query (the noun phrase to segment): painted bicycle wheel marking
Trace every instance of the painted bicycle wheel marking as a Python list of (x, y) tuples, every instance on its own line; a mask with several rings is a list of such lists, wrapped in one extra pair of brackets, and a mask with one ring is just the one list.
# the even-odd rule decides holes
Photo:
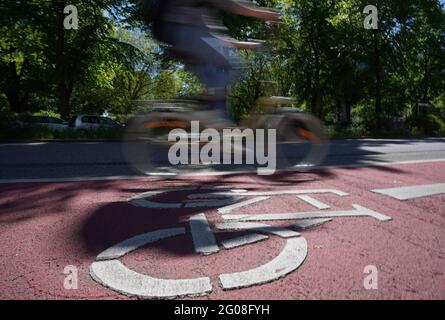
[[(184, 234), (185, 228), (175, 228), (155, 231), (139, 235), (116, 245), (99, 254), (96, 260), (90, 267), (90, 274), (93, 279), (102, 285), (125, 295), (149, 299), (174, 298), (186, 296), (200, 296), (212, 292), (210, 278), (206, 277), (191, 279), (161, 279), (138, 273), (130, 269), (120, 262), (119, 258), (143, 246), (156, 241)], [(224, 274), (219, 277), (223, 289), (233, 289), (261, 284), (276, 280), (297, 269), (303, 262), (307, 254), (307, 244), (305, 238), (295, 237), (287, 240), (286, 245), (282, 252), (273, 260), (258, 268), (230, 274)], [(274, 231), (263, 228), (262, 232), (274, 234)]]
[[(282, 237), (286, 242), (284, 248), (275, 258), (261, 266), (249, 270), (219, 275), (219, 283), (223, 290), (232, 290), (267, 283), (277, 280), (298, 269), (304, 261), (308, 253), (307, 241), (297, 232), (286, 228), (268, 225), (260, 222), (286, 220), (295, 220), (293, 227), (298, 230), (303, 230), (324, 224), (337, 217), (372, 217), (380, 221), (391, 221), (390, 217), (357, 205), (353, 205), (354, 210), (328, 211), (329, 206), (314, 199), (309, 195), (330, 193), (342, 197), (347, 196), (347, 193), (333, 189), (286, 190), (282, 191), (251, 192), (247, 190), (218, 187), (201, 188), (197, 187), (189, 187), (145, 192), (128, 199), (128, 203), (140, 207), (162, 209), (196, 208), (203, 207), (216, 208), (226, 222), (210, 225), (204, 214), (193, 215), (189, 220), (191, 234), (187, 234), (185, 228), (175, 228), (158, 230), (135, 236), (119, 243), (100, 253), (90, 268), (91, 277), (102, 285), (125, 295), (143, 298), (174, 298), (186, 296), (198, 296), (212, 293), (212, 285), (209, 277), (201, 277), (193, 279), (161, 279), (135, 272), (124, 265), (118, 259), (143, 246), (165, 239), (182, 235), (189, 235), (193, 241), (196, 252), (205, 255), (217, 253), (220, 249), (212, 230), (237, 231), (248, 231), (248, 234), (220, 242), (223, 248), (230, 249), (266, 240), (268, 236), (261, 234), (267, 234)], [(272, 196), (295, 195), (295, 199), (306, 202), (323, 211), (248, 215), (228, 215), (227, 213), (270, 199)], [(201, 193), (190, 194), (183, 202), (164, 203), (150, 199), (157, 196), (175, 192), (197, 192)]]
[(241, 272), (227, 274), (223, 274), (220, 276), (220, 280), (223, 290), (236, 289), (270, 282), (278, 279), (297, 269), (304, 261), (307, 255), (307, 243), (305, 239), (301, 237), (288, 239), (286, 244), (282, 252), (278, 256), (268, 263), (257, 268)]
[(185, 234), (185, 228), (177, 228), (173, 229), (165, 229), (147, 233), (139, 235), (119, 243), (116, 245), (104, 251), (97, 256), (96, 260), (100, 261), (103, 260), (117, 259), (147, 244), (155, 242), (164, 239), (179, 235)]
[(90, 273), (93, 279), (105, 286), (123, 294), (130, 296), (136, 296), (142, 298), (154, 298), (158, 299), (163, 298), (175, 298), (185, 296), (198, 296), (203, 295), (212, 291), (212, 286), (208, 277), (194, 279), (172, 280), (160, 279), (138, 273), (126, 267), (118, 260), (103, 261), (94, 262), (90, 269)]
[(143, 246), (157, 241), (163, 239), (185, 234), (185, 228), (176, 228), (159, 230), (142, 234), (120, 243), (106, 250), (97, 256), (96, 261), (90, 266), (90, 274), (92, 278), (104, 286), (121, 293), (130, 296), (135, 296), (143, 298), (172, 298), (184, 296), (193, 296), (206, 294), (212, 291), (210, 279), (206, 277), (193, 279), (170, 280), (155, 278), (147, 275), (143, 275), (131, 270), (124, 265), (117, 259)]
[[(171, 203), (167, 203), (149, 200), (149, 198), (174, 192), (182, 192), (202, 190), (214, 190), (214, 188), (205, 189), (201, 189), (197, 187), (192, 187), (188, 188), (176, 188), (172, 189), (151, 191), (137, 195), (128, 199), (127, 202), (135, 206), (156, 209), (178, 209), (183, 207), (188, 208), (211, 207), (218, 207), (231, 205), (242, 199), (244, 193), (237, 191), (239, 190), (234, 189), (225, 194), (221, 194), (217, 193), (213, 194), (205, 193), (192, 195), (194, 196), (189, 199), (193, 200), (200, 199), (214, 199), (214, 201), (187, 201)], [(216, 190), (227, 190), (225, 189), (215, 189)]]

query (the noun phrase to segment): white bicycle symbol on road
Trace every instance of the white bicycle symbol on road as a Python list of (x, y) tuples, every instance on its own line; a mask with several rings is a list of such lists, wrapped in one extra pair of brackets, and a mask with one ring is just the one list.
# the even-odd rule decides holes
[[(217, 208), (224, 222), (210, 225), (204, 213), (189, 217), (189, 228), (196, 253), (206, 255), (215, 254), (220, 251), (220, 244), (225, 250), (258, 242), (267, 239), (269, 234), (286, 239), (286, 243), (280, 254), (267, 263), (258, 267), (240, 272), (223, 274), (219, 275), (219, 282), (223, 290), (237, 289), (276, 281), (294, 271), (303, 263), (308, 253), (307, 241), (296, 230), (269, 225), (264, 222), (271, 221), (295, 221), (294, 228), (298, 230), (314, 227), (325, 223), (337, 217), (371, 217), (384, 222), (392, 218), (358, 205), (352, 205), (353, 209), (348, 211), (329, 211), (329, 206), (313, 198), (312, 195), (330, 193), (341, 197), (348, 196), (346, 192), (330, 189), (273, 191), (265, 192), (255, 192), (239, 189), (190, 187), (186, 188), (149, 191), (128, 199), (129, 203), (138, 207), (175, 209), (188, 208)], [(112, 246), (98, 255), (90, 268), (90, 274), (94, 280), (106, 287), (128, 296), (156, 299), (206, 295), (212, 292), (212, 283), (209, 277), (190, 279), (162, 279), (135, 272), (119, 261), (121, 257), (141, 247), (164, 239), (187, 234), (185, 226), (177, 228), (163, 229), (141, 234)], [(272, 196), (293, 195), (318, 209), (319, 211), (265, 214), (233, 215), (229, 213), (244, 207), (270, 199)], [(153, 197), (174, 192), (200, 192), (188, 195), (187, 202), (167, 203), (154, 201)], [(213, 231), (249, 231), (247, 235), (223, 241), (218, 244)]]

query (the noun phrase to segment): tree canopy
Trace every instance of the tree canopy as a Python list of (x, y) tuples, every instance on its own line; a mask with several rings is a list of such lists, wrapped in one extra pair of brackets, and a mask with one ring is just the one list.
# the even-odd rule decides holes
[[(445, 108), (445, 5), (439, 0), (257, 0), (258, 5), (280, 9), (283, 13), (283, 24), (274, 25), (226, 13), (222, 16), (231, 36), (240, 39), (266, 39), (268, 51), (256, 53), (245, 50), (240, 52), (246, 62), (242, 75), (230, 91), (230, 106), (234, 117), (239, 119), (248, 114), (259, 97), (267, 95), (283, 95), (296, 98), (296, 106), (319, 116), (329, 124), (362, 126), (371, 130), (391, 126), (394, 119), (417, 122), (424, 113), (424, 105), (431, 105), (437, 115), (444, 115)], [(130, 114), (140, 107), (139, 100), (169, 98), (196, 94), (200, 89), (200, 85), (194, 76), (185, 72), (179, 61), (172, 61), (163, 55), (163, 46), (152, 39), (149, 26), (144, 22), (142, 8), (144, 0), (97, 0), (93, 1), (71, 0), (0, 0), (0, 108), (16, 113), (49, 109), (56, 111), (65, 117), (77, 112), (101, 112), (107, 110), (117, 114)], [(65, 30), (63, 23), (66, 16), (64, 9), (69, 4), (78, 8), (79, 26), (77, 30)], [(364, 29), (364, 8), (371, 4), (378, 8), (378, 30)]]

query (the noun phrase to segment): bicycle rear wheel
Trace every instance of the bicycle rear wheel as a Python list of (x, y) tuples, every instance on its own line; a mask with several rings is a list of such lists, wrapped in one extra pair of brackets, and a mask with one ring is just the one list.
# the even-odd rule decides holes
[[(134, 117), (127, 126), (123, 139), (123, 152), (126, 160), (134, 169), (143, 174), (153, 176), (171, 176), (186, 175), (192, 173), (199, 173), (207, 171), (212, 171), (208, 164), (198, 163), (197, 164), (191, 163), (192, 156), (194, 151), (191, 147), (191, 121), (187, 112), (164, 112), (154, 112)], [(173, 163), (169, 157), (173, 144), (183, 144), (186, 151), (187, 149), (187, 159), (186, 163)], [(185, 131), (185, 142), (179, 141), (169, 141), (169, 135), (173, 129), (180, 129)]]
[[(329, 140), (324, 130), (322, 122), (316, 117), (310, 114), (295, 112), (278, 113), (278, 120), (272, 121), (277, 131), (277, 170), (311, 170), (322, 162), (326, 157), (329, 150)], [(272, 117), (277, 119), (277, 114)]]

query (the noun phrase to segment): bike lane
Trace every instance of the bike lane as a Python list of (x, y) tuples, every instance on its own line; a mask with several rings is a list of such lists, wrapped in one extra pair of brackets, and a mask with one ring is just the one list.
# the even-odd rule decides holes
[[(32, 299), (36, 298), (55, 299), (67, 298), (80, 299), (127, 299), (126, 295), (107, 288), (91, 277), (90, 269), (100, 253), (121, 242), (141, 234), (161, 229), (184, 228), (185, 233), (141, 247), (119, 258), (120, 262), (138, 274), (169, 280), (209, 277), (211, 289), (203, 299), (297, 299), (340, 298), (373, 299), (444, 298), (443, 274), (445, 267), (444, 213), (445, 195), (437, 195), (402, 201), (370, 190), (441, 183), (445, 181), (445, 162), (435, 162), (352, 169), (335, 169), (318, 173), (297, 173), (266, 179), (251, 175), (228, 177), (200, 177), (171, 182), (150, 180), (142, 181), (92, 181), (88, 182), (12, 184), (0, 186), (0, 268), (0, 298)], [(307, 229), (295, 229), (295, 220), (261, 221), (266, 224), (299, 232), (307, 244), (307, 255), (297, 269), (269, 283), (239, 289), (223, 290), (220, 275), (248, 270), (267, 264), (282, 253), (291, 238), (253, 232), (267, 237), (258, 242), (226, 250), (220, 242), (253, 233), (248, 231), (214, 230), (216, 245), (219, 251), (208, 255), (198, 254), (191, 233), (189, 218), (203, 213), (211, 226), (235, 220), (225, 220), (224, 216), (253, 216), (266, 214), (316, 212), (341, 212), (354, 210), (353, 203), (392, 218), (392, 221), (380, 221), (371, 217), (336, 217), (322, 225)], [(264, 198), (238, 209), (231, 207), (223, 214), (217, 211), (218, 207), (194, 207), (193, 204), (227, 199), (214, 193), (225, 193), (237, 188), (235, 196), (241, 198), (243, 189), (257, 193), (248, 198)], [(378, 290), (367, 290), (364, 286), (364, 268), (371, 265), (377, 268)], [(78, 289), (64, 289), (64, 282), (69, 274), (63, 274), (67, 266), (77, 267)], [(201, 188), (201, 190), (188, 190), (136, 197), (142, 193), (173, 188)], [(330, 193), (285, 194), (297, 190), (338, 190), (346, 195)], [(133, 201), (146, 199), (169, 204), (170, 209)], [(187, 196), (191, 194), (213, 193), (212, 198)], [(228, 187), (229, 190), (209, 189), (213, 187)], [(181, 208), (172, 208), (179, 202)]]

